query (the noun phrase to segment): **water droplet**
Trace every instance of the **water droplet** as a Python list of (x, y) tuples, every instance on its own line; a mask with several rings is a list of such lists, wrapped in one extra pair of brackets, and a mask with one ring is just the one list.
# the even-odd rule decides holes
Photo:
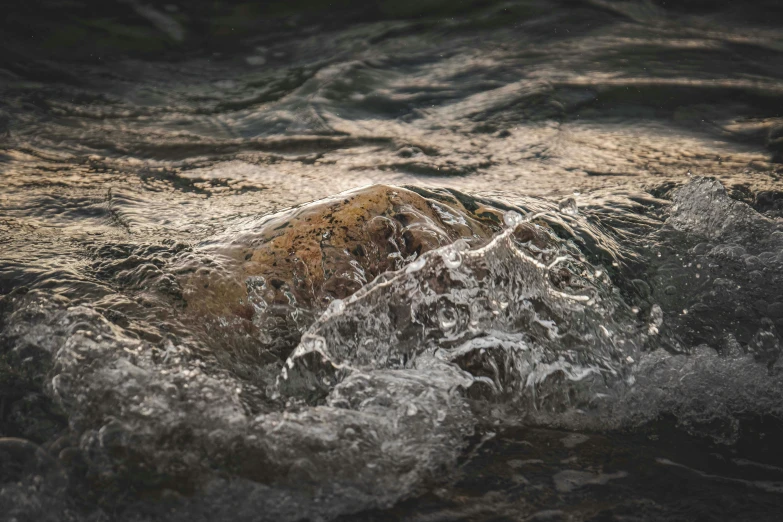
[(648, 331), (649, 335), (655, 335), (659, 333), (659, 328), (663, 323), (663, 311), (659, 305), (656, 304), (651, 307), (649, 318), (650, 320)]
[(569, 197), (559, 203), (558, 207), (560, 212), (567, 215), (578, 215), (578, 208), (575, 198)]
[(462, 263), (462, 255), (460, 251), (452, 245), (452, 246), (444, 248), (441, 253), (442, 258), (446, 267), (451, 268), (458, 268)]
[(499, 310), (502, 311), (506, 309), (509, 305), (509, 299), (506, 293), (500, 290), (496, 295), (495, 301)]
[(523, 217), (516, 211), (508, 211), (503, 215), (504, 223), (509, 227), (515, 227), (520, 224), (524, 221)]
[(296, 350), (301, 351), (305, 353), (311, 352), (315, 352), (325, 354), (327, 349), (327, 342), (323, 337), (314, 335), (310, 335), (303, 337), (300, 343), (300, 347)]
[(440, 327), (445, 331), (450, 330), (456, 326), (458, 319), (457, 311), (449, 304), (439, 307), (437, 314)]
[(416, 272), (420, 270), (424, 267), (426, 263), (426, 259), (424, 257), (420, 257), (414, 261), (407, 266), (405, 270), (406, 273), (411, 273)]
[(345, 307), (344, 301), (340, 299), (334, 299), (329, 305), (326, 311), (327, 314), (338, 314), (342, 313)]

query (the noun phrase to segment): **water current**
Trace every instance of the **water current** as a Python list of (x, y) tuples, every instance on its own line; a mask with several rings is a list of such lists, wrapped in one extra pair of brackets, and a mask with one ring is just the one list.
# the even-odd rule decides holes
[(8, 8), (0, 32), (0, 519), (11, 521), (344, 521), (695, 521), (783, 519), (783, 85), (783, 9), (776, 3), (548, 0), (294, 3), (34, 1)]

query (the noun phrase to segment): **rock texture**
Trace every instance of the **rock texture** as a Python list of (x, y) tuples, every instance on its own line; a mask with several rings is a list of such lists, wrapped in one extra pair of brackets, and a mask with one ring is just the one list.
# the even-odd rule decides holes
[(251, 346), (259, 341), (277, 358), (284, 359), (296, 344), (301, 333), (332, 300), (345, 298), (379, 275), (391, 270), (398, 270), (425, 252), (460, 239), (474, 246), (484, 243), (501, 228), (503, 210), (454, 191), (430, 191), (377, 185), (353, 191), (280, 213), (247, 225), (240, 231), (232, 230), (225, 235), (226, 241), (215, 240), (200, 251), (212, 259), (212, 267), (203, 267), (203, 258), (196, 255), (185, 261), (180, 271), (185, 273), (181, 282), (188, 313), (213, 336), (246, 337), (244, 348), (235, 343), (239, 350), (255, 351)]

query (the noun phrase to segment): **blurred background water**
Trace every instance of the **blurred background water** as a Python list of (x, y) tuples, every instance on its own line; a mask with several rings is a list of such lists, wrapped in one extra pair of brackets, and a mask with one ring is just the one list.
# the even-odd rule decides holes
[(623, 0), (216, 1), (32, 0), (3, 6), (0, 33), (0, 509), (11, 520), (779, 520), (783, 514), (783, 377), (779, 360), (783, 320), (783, 6), (778, 2)]

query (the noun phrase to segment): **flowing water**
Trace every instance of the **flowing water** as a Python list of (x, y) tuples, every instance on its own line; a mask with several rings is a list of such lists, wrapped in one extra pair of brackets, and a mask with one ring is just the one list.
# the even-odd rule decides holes
[(0, 100), (0, 518), (11, 521), (296, 520), (527, 520), (610, 521), (783, 519), (783, 101), (783, 13), (775, 1), (740, 7), (728, 2), (577, 1), (371, 2), (363, 7), (235, 3), (37, 2), (10, 8), (3, 23)]

